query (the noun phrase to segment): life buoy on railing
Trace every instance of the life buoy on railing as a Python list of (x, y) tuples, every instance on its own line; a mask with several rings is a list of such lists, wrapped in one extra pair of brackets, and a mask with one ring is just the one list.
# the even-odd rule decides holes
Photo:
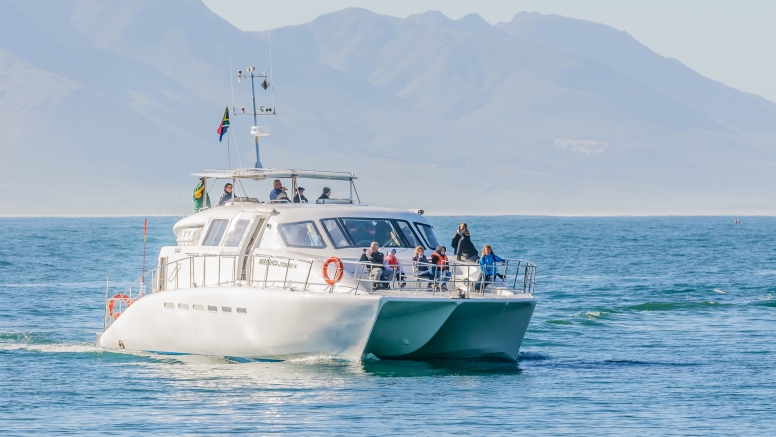
[(131, 305), (131, 300), (128, 295), (122, 294), (117, 294), (111, 298), (108, 304), (108, 308), (110, 316), (115, 320), (127, 309), (121, 310), (123, 311), (114, 312), (114, 307), (117, 300), (122, 300), (126, 302), (126, 309)]
[[(333, 285), (341, 280), (343, 276), (344, 272), (344, 267), (341, 261), (336, 257), (330, 257), (324, 262), (322, 270), (322, 275), (324, 279), (329, 285)], [(330, 278), (328, 273), (328, 268), (331, 263), (336, 263), (337, 270), (333, 278)]]

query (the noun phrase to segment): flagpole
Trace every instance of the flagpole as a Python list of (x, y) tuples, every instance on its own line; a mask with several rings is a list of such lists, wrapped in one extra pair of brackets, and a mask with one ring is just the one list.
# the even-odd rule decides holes
[[(228, 129), (227, 132), (227, 151), (228, 165), (228, 169), (231, 169), (230, 158), (230, 138), (228, 134)], [(228, 110), (228, 101), (227, 103), (227, 112)]]
[(144, 278), (146, 258), (146, 251), (147, 229), (147, 219), (144, 219), (143, 238), (143, 258), (141, 278), (141, 293), (144, 293)]

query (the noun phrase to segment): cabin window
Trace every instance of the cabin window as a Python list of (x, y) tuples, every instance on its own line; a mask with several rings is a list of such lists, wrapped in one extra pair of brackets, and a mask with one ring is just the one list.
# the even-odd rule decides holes
[(339, 224), (336, 219), (325, 219), (321, 221), (327, 233), (335, 248), (340, 248), (351, 247), (352, 245), (348, 240)]
[(213, 220), (202, 245), (205, 246), (218, 246), (226, 230), (228, 220), (224, 219), (217, 219)]
[(310, 221), (280, 224), (278, 228), (283, 239), (286, 245), (290, 247), (315, 248), (325, 248), (326, 246), (314, 222)]
[(369, 247), (372, 242), (376, 242), (382, 247), (415, 247), (411, 241), (406, 240), (402, 235), (398, 221), (389, 219), (351, 218), (339, 218), (347, 234), (356, 247)]
[(432, 226), (426, 224), (415, 222), (415, 224), (423, 237), (427, 243), (427, 247), (434, 249), (440, 245), (435, 234)]
[(413, 230), (408, 222), (401, 220), (396, 220), (395, 223), (396, 223), (404, 238), (410, 247), (414, 247), (421, 246), (422, 243)]
[(250, 219), (238, 219), (233, 221), (226, 235), (226, 238), (224, 244), (225, 247), (238, 247), (242, 239), (244, 234), (250, 223)]

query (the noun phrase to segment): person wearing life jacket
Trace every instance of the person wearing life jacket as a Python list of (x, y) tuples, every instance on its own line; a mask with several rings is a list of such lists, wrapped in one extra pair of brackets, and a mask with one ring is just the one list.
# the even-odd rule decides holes
[(210, 200), (206, 191), (205, 178), (201, 177), (197, 185), (194, 190), (193, 196), (194, 204), (194, 211), (196, 212), (205, 207), (205, 204), (209, 209), (211, 206)]
[(441, 287), (443, 290), (447, 290), (446, 282), (450, 281), (450, 273), (448, 265), (448, 258), (446, 254), (446, 246), (438, 246), (431, 257), (431, 264), (434, 264), (431, 268), (433, 278), (437, 281), (441, 283)]
[(504, 262), (504, 260), (494, 254), (491, 245), (485, 245), (482, 251), (482, 254), (479, 260), (480, 272), (475, 288), (475, 292), (479, 292), (482, 287), (484, 292), (484, 286), (486, 286), (494, 280), (496, 276), (500, 276), (496, 267), (495, 264)]
[(386, 268), (391, 270), (394, 272), (394, 276), (400, 283), (400, 288), (404, 288), (406, 285), (406, 278), (403, 270), (399, 261), (396, 257), (396, 249), (391, 249), (387, 254), (385, 258), (385, 264)]

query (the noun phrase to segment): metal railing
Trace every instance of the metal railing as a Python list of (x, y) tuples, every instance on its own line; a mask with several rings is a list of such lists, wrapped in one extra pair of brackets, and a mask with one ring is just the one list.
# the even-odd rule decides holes
[[(233, 255), (196, 255), (168, 262), (143, 274), (133, 282), (122, 292), (111, 297), (106, 287), (104, 327), (106, 328), (115, 321), (123, 310), (149, 293), (156, 293), (173, 290), (217, 286), (287, 289), (291, 291), (306, 291), (354, 293), (384, 293), (425, 297), (482, 298), (524, 293), (533, 296), (536, 278), (536, 265), (530, 262), (508, 259), (490, 268), (486, 276), (478, 264), (453, 261), (442, 267), (433, 264), (399, 260), (399, 266), (395, 268), (383, 267), (380, 276), (371, 263), (352, 260), (341, 260), (343, 267), (342, 280), (334, 284), (330, 284), (323, 280), (322, 270), (325, 261), (321, 259), (297, 258), (256, 254), (247, 256)], [(333, 279), (337, 274), (337, 266), (331, 262), (328, 267), (328, 276)]]

